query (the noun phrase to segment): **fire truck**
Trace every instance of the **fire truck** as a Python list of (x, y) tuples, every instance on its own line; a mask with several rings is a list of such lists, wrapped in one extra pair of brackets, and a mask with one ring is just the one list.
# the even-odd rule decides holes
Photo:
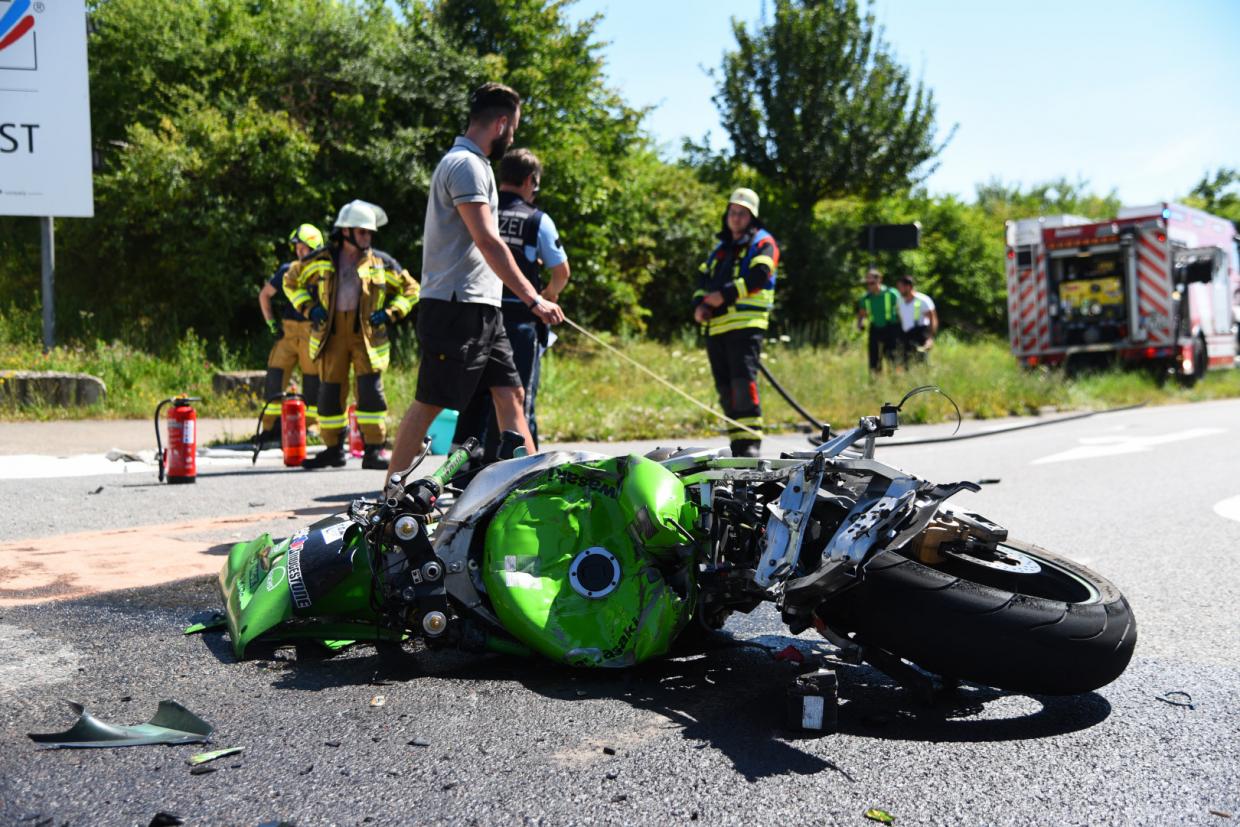
[(1006, 222), (1006, 272), (1010, 342), (1015, 357), (1027, 366), (1070, 364), (1077, 360), (1108, 358), (1147, 363), (1193, 382), (1211, 368), (1234, 368), (1240, 339), (1240, 264), (1235, 226), (1227, 220), (1173, 202), (1123, 208), (1115, 219), (1100, 221), (1067, 214)]

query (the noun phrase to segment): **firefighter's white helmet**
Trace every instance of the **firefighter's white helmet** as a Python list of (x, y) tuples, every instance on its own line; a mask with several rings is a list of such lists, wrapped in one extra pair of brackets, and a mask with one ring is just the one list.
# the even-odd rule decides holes
[(340, 228), (357, 228), (375, 231), (386, 224), (388, 220), (385, 211), (377, 205), (361, 200), (354, 200), (345, 204), (341, 209), (333, 227)]

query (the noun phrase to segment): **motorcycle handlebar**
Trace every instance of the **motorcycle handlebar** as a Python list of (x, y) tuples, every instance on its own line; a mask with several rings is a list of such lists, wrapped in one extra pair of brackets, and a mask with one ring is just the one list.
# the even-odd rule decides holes
[(451, 480), (470, 460), (479, 446), (479, 442), (475, 437), (470, 437), (459, 447), (450, 453), (442, 466), (429, 476), (442, 486), (446, 486)]

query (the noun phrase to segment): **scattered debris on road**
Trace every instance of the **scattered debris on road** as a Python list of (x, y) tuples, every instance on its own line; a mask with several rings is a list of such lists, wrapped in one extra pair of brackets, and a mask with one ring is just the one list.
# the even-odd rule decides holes
[(1161, 696), (1156, 696), (1156, 699), (1171, 705), (1185, 707), (1195, 711), (1195, 706), (1189, 693), (1182, 691), (1170, 691)]
[(385, 695), (380, 694), (372, 697), (369, 703), (370, 707), (381, 707), (385, 705), (386, 701)]
[(893, 824), (895, 820), (893, 815), (884, 810), (876, 808), (870, 808), (863, 813), (864, 817), (870, 820), (885, 824)]
[(207, 620), (202, 622), (194, 623), (184, 629), (183, 634), (188, 635), (210, 631), (220, 630), (226, 628), (227, 624), (226, 618), (223, 614), (215, 613)]
[(790, 644), (783, 649), (773, 654), (774, 661), (789, 662), (802, 665), (805, 661), (805, 655), (796, 647)]
[(148, 827), (176, 827), (179, 825), (184, 825), (185, 821), (178, 815), (166, 812), (159, 811), (152, 819), (149, 823)]
[(205, 742), (212, 730), (212, 726), (176, 702), (165, 700), (160, 702), (155, 716), (146, 724), (127, 726), (116, 725), (99, 720), (86, 711), (83, 705), (71, 701), (67, 702), (79, 716), (79, 720), (67, 731), (60, 733), (41, 734), (29, 733), (27, 737), (36, 742), (54, 748), (80, 748), (137, 746), (157, 744), (175, 745)]
[(224, 757), (242, 752), (244, 747), (232, 747), (223, 749), (196, 754), (187, 759), (187, 763), (194, 767)]

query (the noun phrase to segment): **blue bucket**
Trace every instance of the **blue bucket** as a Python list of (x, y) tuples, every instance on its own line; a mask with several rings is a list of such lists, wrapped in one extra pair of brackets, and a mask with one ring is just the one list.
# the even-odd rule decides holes
[(431, 454), (440, 455), (445, 455), (450, 452), (458, 418), (458, 411), (450, 409), (443, 409), (433, 421), (428, 430), (428, 435), (431, 440)]

